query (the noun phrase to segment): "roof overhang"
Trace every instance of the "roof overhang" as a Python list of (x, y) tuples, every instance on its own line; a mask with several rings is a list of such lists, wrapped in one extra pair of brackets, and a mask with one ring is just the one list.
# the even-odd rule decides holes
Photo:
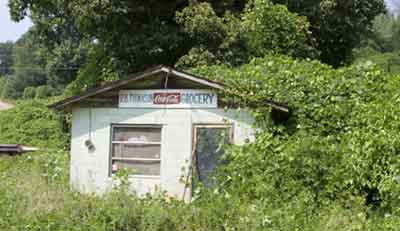
[[(199, 85), (204, 86), (204, 88), (213, 89), (223, 91), (225, 90), (225, 86), (221, 83), (216, 82), (202, 77), (197, 76), (181, 71), (175, 69), (170, 67), (161, 65), (161, 66), (154, 67), (146, 70), (146, 71), (130, 75), (126, 78), (104, 84), (105, 85), (95, 88), (91, 89), (81, 94), (67, 98), (55, 103), (48, 106), (50, 109), (63, 110), (72, 106), (77, 103), (94, 96), (116, 89), (120, 88), (126, 85), (159, 75), (160, 74), (164, 74), (165, 87), (167, 85), (169, 77), (173, 77), (181, 80), (188, 81), (192, 82)], [(282, 105), (269, 100), (266, 100), (265, 104), (270, 106), (275, 109), (289, 114), (289, 108)]]
[(126, 78), (111, 82), (99, 87), (91, 89), (81, 94), (74, 96), (70, 97), (55, 103), (48, 106), (51, 109), (63, 110), (65, 108), (73, 104), (81, 101), (87, 98), (118, 88), (133, 82), (137, 81), (154, 76), (160, 73), (165, 73), (167, 77), (171, 75), (179, 78), (188, 80), (205, 86), (206, 87), (219, 90), (224, 90), (223, 84), (212, 81), (201, 77), (195, 76), (185, 72), (179, 71), (173, 68), (165, 66), (156, 66), (158, 67), (151, 68), (143, 72), (130, 75)]

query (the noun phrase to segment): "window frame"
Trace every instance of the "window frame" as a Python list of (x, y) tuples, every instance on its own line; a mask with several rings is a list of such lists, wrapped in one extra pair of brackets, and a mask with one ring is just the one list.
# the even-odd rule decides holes
[[(163, 124), (136, 124), (116, 123), (110, 125), (109, 157), (108, 176), (111, 177), (115, 174), (112, 171), (112, 164), (113, 160), (130, 160), (134, 161), (153, 162), (160, 162), (160, 174), (158, 175), (133, 174), (130, 174), (129, 177), (140, 178), (161, 178), (162, 171), (162, 150), (163, 132), (164, 128)], [(134, 144), (155, 145), (159, 145), (160, 149), (160, 158), (155, 159), (145, 158), (113, 158), (113, 144)], [(131, 142), (127, 141), (113, 141), (114, 133), (114, 128), (160, 128), (160, 142), (135, 141)]]
[(229, 129), (229, 134), (228, 140), (230, 144), (234, 144), (234, 132), (235, 126), (234, 128), (234, 123), (193, 123), (192, 128), (192, 152), (197, 147), (194, 147), (195, 141), (197, 134), (197, 128), (225, 128)]

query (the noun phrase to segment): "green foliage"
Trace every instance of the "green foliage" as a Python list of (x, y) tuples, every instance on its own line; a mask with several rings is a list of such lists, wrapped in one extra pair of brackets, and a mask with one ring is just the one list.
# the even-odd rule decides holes
[(365, 44), (371, 46), (377, 50), (383, 53), (387, 52), (391, 52), (400, 50), (400, 41), (397, 39), (400, 35), (400, 18), (393, 15), (387, 14), (381, 14), (375, 18), (373, 25), (372, 32), (369, 36), (367, 36), (364, 42)]
[(13, 43), (11, 42), (7, 42), (3, 43), (0, 43), (0, 76), (6, 76), (12, 74), (13, 55)]
[(34, 146), (46, 149), (51, 148), (62, 148), (66, 146), (67, 139), (67, 135), (62, 132), (61, 127), (61, 122), (60, 117), (50, 110), (42, 103), (35, 101), (28, 101), (24, 102), (19, 102), (14, 108), (0, 112), (0, 143), (9, 143), (22, 144), (30, 146)]
[(359, 48), (354, 49), (353, 53), (354, 59), (354, 63), (366, 62), (367, 61), (372, 62), (380, 67), (389, 73), (394, 74), (400, 73), (400, 43), (398, 38), (400, 35), (400, 18), (393, 15), (386, 14), (382, 14), (375, 18), (372, 30), (369, 34), (365, 36)]
[(36, 43), (32, 32), (27, 32), (22, 38), (17, 41), (13, 47), (13, 52), (14, 60), (12, 68), (14, 69), (14, 73), (9, 78), (3, 90), (3, 97), (15, 99), (23, 96), (24, 89), (29, 86), (33, 86), (33, 87), (45, 84), (47, 76), (44, 67), (44, 61), (40, 54), (39, 48)]
[(43, 86), (33, 87), (29, 87), (25, 88), (23, 95), (23, 98), (28, 100), (31, 99), (43, 99), (48, 98), (52, 96), (54, 96), (55, 91), (51, 86), (47, 85), (41, 85)]
[(313, 41), (310, 41), (311, 34), (309, 31), (309, 23), (305, 17), (300, 17), (296, 14), (291, 13), (284, 5), (275, 5), (268, 0), (255, 0), (250, 1), (242, 17), (244, 31), (242, 33), (244, 38), (248, 44), (249, 50), (254, 56), (263, 57), (265, 54), (270, 53), (286, 54), (295, 57), (315, 57), (315, 51), (310, 44)]
[(310, 29), (316, 41), (316, 48), (321, 52), (320, 59), (323, 62), (331, 65), (337, 67), (352, 61), (352, 49), (358, 47), (364, 35), (368, 34), (372, 27), (372, 23), (375, 17), (380, 14), (385, 12), (385, 0), (366, 0), (362, 1), (356, 0), (348, 0), (344, 1), (340, 0), (272, 0), (272, 2), (286, 5), (291, 12), (295, 12), (301, 15), (306, 16), (310, 23)]
[(11, 78), (7, 78), (2, 81), (4, 84), (1, 88), (2, 91), (0, 93), (1, 93), (0, 98), (9, 98), (7, 99), (16, 98), (18, 94), (18, 93), (15, 88), (13, 88), (12, 80)]
[(23, 98), (26, 99), (34, 99), (36, 94), (36, 89), (33, 87), (28, 87), (24, 89)]
[(48, 74), (47, 81), (47, 85), (51, 86), (54, 90), (58, 94), (62, 93), (66, 86), (77, 78), (78, 72), (80, 68), (86, 64), (87, 54), (90, 46), (82, 38), (82, 41), (75, 41), (72, 39), (65, 39), (58, 44), (53, 48), (49, 48), (41, 54), (46, 57), (46, 64), (45, 69)]
[[(215, 188), (203, 189), (189, 205), (171, 198), (162, 193), (143, 198), (139, 198), (127, 193), (127, 172), (123, 172), (118, 178), (121, 187), (100, 196), (78, 194), (68, 188), (68, 157), (66, 153), (50, 151), (18, 157), (6, 157), (0, 159), (0, 219), (0, 229), (29, 230), (227, 230), (344, 230), (396, 230), (400, 222), (399, 200), (400, 186), (398, 177), (400, 164), (398, 157), (400, 147), (399, 136), (400, 122), (399, 93), (400, 81), (398, 77), (385, 75), (383, 71), (373, 66), (364, 64), (336, 70), (317, 62), (301, 61), (283, 56), (268, 56), (234, 69), (220, 65), (193, 69), (192, 72), (225, 82), (228, 90), (220, 99), (237, 99), (243, 106), (258, 105), (252, 108), (258, 129), (255, 142), (229, 148), (225, 157), (228, 162), (218, 170), (216, 177), (218, 183)], [(38, 103), (27, 103), (0, 113), (0, 140), (6, 142), (20, 142), (23, 137), (33, 139), (24, 143), (46, 147), (53, 143), (55, 148), (61, 147), (66, 138), (59, 132), (54, 115)], [(268, 116), (271, 108), (262, 103), (268, 99), (287, 103), (292, 111), (291, 119), (282, 123), (277, 123)], [(14, 119), (18, 126), (11, 129)]]
[(1, 77), (0, 75), (0, 98), (2, 98), (4, 88), (7, 82), (7, 79), (5, 77)]
[(83, 68), (79, 70), (77, 78), (72, 82), (68, 85), (63, 94), (67, 96), (72, 96), (80, 93), (91, 88), (97, 87), (107, 82), (119, 79), (119, 75), (113, 68), (114, 62), (115, 60), (109, 58), (108, 63), (103, 65), (103, 68), (99, 68), (98, 64), (98, 60), (101, 59), (102, 53), (98, 48), (90, 49), (87, 60), (87, 65)]
[(298, 57), (317, 57), (317, 52), (313, 48), (311, 35), (308, 30), (310, 25), (305, 18), (289, 12), (285, 6), (272, 4), (269, 0), (258, 0), (254, 1), (249, 1), (243, 13), (235, 15), (228, 13), (222, 16), (218, 16), (210, 4), (205, 2), (201, 3), (194, 3), (177, 13), (176, 20), (183, 27), (185, 32), (197, 43), (189, 52), (178, 61), (177, 65), (181, 67), (191, 67), (206, 64), (216, 64), (223, 63), (233, 65), (237, 65), (246, 63), (253, 57), (261, 57), (268, 53), (283, 54), (292, 55)]
[[(54, 41), (50, 44), (47, 44), (48, 41), (43, 41), (43, 37), (41, 33), (45, 33), (34, 26), (20, 39), (15, 44), (10, 43), (12, 50), (2, 56), (12, 59), (12, 65), (6, 69), (13, 70), (12, 74), (6, 76), (7, 80), (2, 89), (0, 96), (6, 98), (15, 99), (25, 97), (32, 98), (32, 88), (37, 88), (38, 97), (41, 98), (62, 93), (66, 86), (76, 78), (79, 68), (85, 64), (88, 50), (90, 46), (84, 39), (80, 39), (78, 35), (73, 35), (78, 38), (72, 38), (67, 36), (59, 41)], [(26, 87), (29, 94), (23, 95)], [(0, 54), (2, 47), (0, 43)], [(4, 64), (8, 60), (4, 59)]]
[[(13, 19), (18, 21), (25, 17), (27, 11), (31, 12), (30, 17), (41, 32), (46, 41), (59, 40), (65, 34), (58, 35), (54, 29), (66, 28), (67, 33), (70, 30), (76, 31), (83, 38), (88, 39), (90, 43), (97, 44), (102, 52), (102, 58), (98, 60), (99, 69), (105, 67), (110, 60), (116, 60), (113, 69), (126, 73), (140, 71), (150, 66), (161, 64), (173, 65), (176, 60), (187, 51), (191, 43), (176, 24), (174, 18), (175, 11), (181, 9), (187, 5), (187, 1), (172, 1), (168, 2), (150, 1), (135, 1), (125, 0), (113, 2), (101, 1), (89, 1), (76, 0), (72, 1), (60, 0), (49, 2), (41, 2), (33, 5), (23, 0), (12, 0), (9, 4)], [(215, 5), (222, 7), (230, 7), (229, 1), (221, 1)], [(45, 17), (51, 15), (54, 17)]]
[(35, 90), (35, 98), (38, 99), (42, 99), (47, 98), (53, 95), (54, 89), (47, 85), (41, 85), (43, 86), (38, 86)]
[(85, 54), (88, 44), (98, 46), (101, 54), (97, 62), (98, 69), (109, 68), (108, 64), (113, 63), (111, 71), (116, 72), (120, 75), (140, 71), (156, 64), (177, 65), (188, 67), (206, 62), (216, 64), (220, 62), (237, 65), (245, 63), (253, 56), (259, 57), (271, 52), (282, 53), (299, 57), (319, 58), (324, 62), (336, 66), (342, 65), (350, 61), (352, 49), (358, 46), (361, 39), (371, 28), (371, 23), (375, 16), (385, 11), (384, 0), (355, 1), (319, 0), (255, 0), (191, 1), (183, 0), (167, 2), (151, 1), (131, 1), (125, 0), (114, 2), (104, 1), (62, 0), (38, 2), (34, 4), (27, 0), (11, 0), (9, 4), (12, 18), (18, 22), (28, 15), (34, 23), (39, 42), (46, 52), (42, 52), (50, 61), (46, 67), (49, 72), (49, 84), (59, 90), (75, 79), (78, 69), (85, 65)]
[(200, 47), (196, 48), (192, 48), (187, 54), (177, 61), (176, 66), (181, 67), (179, 68), (191, 67), (209, 65), (216, 64), (220, 64), (221, 62), (214, 54), (207, 50), (208, 49), (203, 47)]
[[(398, 77), (385, 75), (383, 71), (373, 66), (365, 64), (336, 70), (316, 62), (299, 61), (288, 58), (271, 56), (263, 59), (255, 59), (249, 64), (233, 70), (222, 66), (200, 68), (194, 71), (199, 75), (210, 76), (225, 82), (229, 89), (227, 96), (231, 99), (238, 98), (250, 105), (258, 105), (254, 113), (260, 123), (260, 132), (255, 143), (239, 148), (235, 148), (227, 157), (231, 163), (222, 169), (220, 190), (230, 196), (239, 195), (242, 200), (276, 200), (288, 202), (305, 194), (307, 203), (323, 206), (334, 201), (344, 203), (361, 199), (367, 205), (388, 213), (396, 212), (400, 202), (398, 198), (400, 185), (397, 179), (400, 163), (397, 157), (400, 150), (398, 132), (400, 121), (398, 116), (400, 112), (398, 107), (400, 82)], [(266, 118), (270, 110), (268, 106), (262, 107), (262, 102), (269, 99), (286, 103), (292, 110), (291, 118), (284, 124), (274, 124), (271, 118)]]
[(393, 74), (400, 74), (400, 51), (394, 52), (388, 52), (382, 53), (373, 49), (369, 47), (364, 47), (359, 49), (355, 50), (354, 54), (355, 58), (354, 63), (358, 64), (359, 63), (363, 63), (370, 62), (378, 66), (383, 70), (384, 70), (388, 73)]
[(325, 230), (329, 231), (366, 230), (395, 230), (400, 221), (398, 216), (388, 215), (384, 217), (368, 214), (366, 208), (358, 201), (348, 201), (345, 206), (335, 203), (330, 204), (320, 208), (311, 207), (304, 203), (307, 195), (300, 195), (287, 203), (276, 201), (269, 202), (260, 200), (253, 203), (245, 203), (236, 197), (228, 198), (218, 192), (206, 192), (197, 200), (190, 204), (184, 203), (161, 195), (143, 198), (138, 198), (119, 190), (112, 191), (102, 196), (83, 195), (70, 190), (68, 183), (68, 169), (69, 159), (67, 153), (50, 151), (48, 152), (34, 153), (16, 157), (0, 157), (0, 214), (0, 230), (51, 230), (55, 231), (68, 230), (93, 230), (116, 231), (141, 230), (145, 231), (154, 230), (175, 230), (179, 231), (190, 230), (275, 230), (291, 231), (296, 230)]
[[(274, 0), (287, 6), (273, 4), (266, 0), (238, 1), (204, 1), (200, 3), (183, 1), (102, 1), (64, 0), (31, 2), (24, 0), (10, 0), (13, 19), (20, 20), (28, 13), (35, 24), (35, 39), (28, 34), (19, 42), (14, 67), (24, 66), (4, 82), (3, 96), (19, 98), (24, 90), (29, 97), (33, 88), (26, 87), (43, 85), (35, 90), (35, 97), (40, 98), (50, 94), (48, 84), (60, 91), (69, 82), (66, 95), (72, 95), (148, 66), (161, 63), (171, 65), (177, 62), (180, 67), (202, 66), (192, 72), (224, 82), (228, 89), (221, 100), (234, 99), (242, 107), (252, 106), (258, 132), (255, 142), (239, 147), (231, 147), (226, 154), (227, 165), (221, 166), (216, 175), (217, 183), (215, 188), (203, 189), (192, 204), (184, 204), (163, 194), (140, 198), (127, 194), (127, 172), (119, 175), (120, 187), (101, 196), (81, 195), (68, 188), (68, 154), (52, 150), (65, 147), (67, 138), (60, 128), (59, 118), (40, 103), (31, 101), (18, 104), (15, 108), (0, 113), (0, 143), (21, 143), (42, 148), (44, 152), (18, 157), (0, 158), (0, 229), (13, 230), (289, 230), (397, 230), (400, 223), (399, 177), (400, 123), (399, 93), (400, 81), (398, 76), (389, 76), (375, 66), (363, 61), (354, 66), (335, 70), (316, 61), (301, 61), (278, 55), (283, 54), (299, 57), (317, 57), (318, 49), (324, 62), (337, 66), (348, 62), (352, 50), (370, 27), (372, 19), (383, 10), (383, 0), (353, 1), (285, 1)], [(291, 116), (288, 121), (278, 123), (269, 117), (271, 108), (262, 102), (270, 99), (287, 104), (291, 109)], [(387, 29), (382, 28), (382, 44), (389, 49), (395, 49), (392, 40), (397, 32), (386, 39)], [(275, 55), (260, 58), (268, 53)], [(35, 46), (38, 39), (42, 46)], [(374, 43), (374, 49), (381, 44)]]

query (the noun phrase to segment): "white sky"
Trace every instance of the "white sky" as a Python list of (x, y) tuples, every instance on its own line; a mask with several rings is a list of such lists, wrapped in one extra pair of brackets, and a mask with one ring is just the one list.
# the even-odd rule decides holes
[(394, 10), (399, 9), (400, 5), (400, 0), (385, 0), (385, 1), (387, 4), (389, 8), (389, 9)]
[(0, 42), (11, 41), (16, 41), (21, 35), (27, 31), (32, 24), (29, 19), (26, 19), (18, 23), (13, 22), (10, 17), (9, 10), (7, 4), (8, 4), (8, 0), (0, 0)]
[[(30, 20), (28, 19), (23, 20), (22, 22), (16, 23), (12, 21), (9, 14), (9, 10), (7, 4), (8, 4), (8, 0), (0, 0), (0, 42), (11, 41), (16, 41), (21, 35), (27, 31), (32, 24)], [(400, 8), (400, 0), (385, 0), (387, 3), (390, 9), (392, 10)]]

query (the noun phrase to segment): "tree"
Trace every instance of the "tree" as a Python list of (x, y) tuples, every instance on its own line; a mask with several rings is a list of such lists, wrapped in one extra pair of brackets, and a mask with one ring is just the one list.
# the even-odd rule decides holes
[(54, 49), (45, 49), (41, 54), (45, 56), (46, 62), (45, 68), (47, 75), (47, 84), (54, 88), (59, 92), (62, 92), (66, 86), (76, 79), (78, 72), (81, 67), (85, 66), (89, 47), (85, 42), (81, 42), (75, 43), (69, 39), (65, 39), (65, 40), (55, 46)]
[(307, 17), (311, 25), (310, 29), (316, 40), (317, 44), (317, 49), (321, 51), (320, 60), (336, 67), (351, 62), (352, 50), (360, 44), (362, 37), (372, 28), (372, 22), (377, 15), (385, 12), (385, 5), (384, 0), (366, 0), (362, 1), (356, 0), (272, 0), (274, 3), (285, 4), (288, 8), (291, 11)]
[(38, 45), (34, 38), (32, 31), (29, 31), (21, 37), (15, 44), (13, 47), (13, 53), (14, 59), (12, 67), (14, 71), (13, 75), (8, 80), (6, 85), (3, 90), (3, 97), (8, 98), (17, 98), (22, 97), (25, 88), (29, 86), (36, 86), (45, 85), (47, 80), (47, 75), (44, 68), (45, 64), (45, 60), (41, 57)]
[[(67, 21), (67, 19), (73, 19), (73, 24), (84, 37), (101, 46), (102, 54), (97, 51), (97, 63), (100, 67), (112, 60), (114, 67), (122, 72), (127, 72), (136, 71), (152, 65), (164, 63), (172, 65), (181, 54), (187, 51), (185, 44), (190, 41), (185, 38), (174, 21), (175, 11), (184, 7), (188, 3), (185, 1), (165, 1), (161, 3), (153, 0), (149, 1), (130, 1), (126, 0), (118, 1), (88, 1), (78, 0), (70, 1), (62, 0), (41, 2), (32, 6), (29, 1), (13, 0), (9, 3), (14, 20), (19, 20), (26, 16), (26, 12), (29, 10), (33, 21), (39, 28), (39, 30), (50, 32), (52, 27), (58, 28), (63, 26)], [(45, 33), (45, 35), (51, 39), (52, 33)], [(53, 34), (57, 37), (56, 33)]]
[(374, 20), (372, 29), (369, 34), (363, 37), (363, 42), (360, 46), (370, 46), (374, 49), (380, 52), (392, 52), (396, 50), (400, 50), (400, 40), (398, 39), (400, 35), (400, 18), (396, 17), (392, 14), (386, 13), (388, 14), (382, 14), (377, 16)]
[[(92, 46), (96, 47), (95, 57), (96, 63), (91, 65), (100, 68), (109, 67), (120, 76), (131, 72), (135, 72), (157, 64), (174, 65), (179, 59), (181, 63), (201, 61), (197, 56), (205, 60), (234, 64), (246, 62), (252, 55), (260, 56), (266, 53), (284, 53), (298, 57), (307, 57), (318, 58), (334, 66), (342, 65), (349, 61), (352, 49), (358, 45), (361, 37), (370, 27), (372, 19), (385, 10), (383, 0), (350, 1), (338, 0), (271, 0), (272, 3), (286, 5), (289, 11), (284, 6), (270, 4), (270, 1), (247, 0), (197, 1), (182, 0), (168, 1), (133, 1), (129, 0), (109, 1), (60, 0), (48, 1), (10, 0), (9, 5), (13, 19), (17, 21), (27, 16), (28, 13), (44, 41), (45, 47), (51, 47), (51, 42), (61, 43), (66, 34), (77, 34), (76, 38), (80, 41), (85, 40)], [(200, 37), (196, 31), (190, 31), (190, 27), (199, 31), (206, 29)], [(209, 28), (201, 28), (201, 24), (208, 25)], [(192, 17), (195, 11), (201, 14)], [(318, 57), (316, 50), (322, 51)], [(181, 56), (185, 56), (186, 61), (182, 61)], [(260, 23), (255, 23), (260, 19)]]
[(354, 49), (354, 62), (363, 62), (368, 61), (373, 62), (388, 72), (393, 74), (400, 73), (400, 42), (399, 38), (400, 34), (400, 18), (388, 13), (386, 14), (382, 14), (376, 17), (373, 23), (373, 27), (370, 33), (364, 36), (360, 46), (356, 49)]
[(0, 43), (0, 77), (12, 74), (12, 69), (11, 67), (13, 63), (13, 53), (12, 55), (13, 47), (13, 43), (11, 42), (6, 42), (4, 43)]
[(195, 66), (203, 64), (208, 64), (223, 63), (235, 66), (246, 63), (252, 58), (257, 57), (262, 57), (268, 54), (285, 54), (297, 57), (307, 58), (315, 58), (317, 53), (312, 45), (313, 41), (312, 37), (309, 33), (309, 24), (305, 18), (289, 12), (285, 6), (272, 4), (269, 0), (253, 0), (248, 2), (243, 12), (239, 14), (230, 14), (228, 13), (220, 18), (209, 3), (194, 3), (177, 13), (177, 22), (182, 25), (185, 31), (196, 44), (188, 53), (179, 60), (178, 65), (183, 66)]
[[(175, 21), (175, 13), (188, 5), (188, 0), (164, 1), (132, 1), (128, 0), (114, 1), (105, 1), (61, 0), (33, 2), (29, 0), (10, 0), (9, 4), (12, 17), (16, 22), (29, 15), (32, 20), (38, 33), (41, 45), (46, 48), (56, 60), (62, 61), (67, 57), (73, 63), (72, 67), (79, 69), (84, 65), (82, 75), (90, 69), (96, 73), (113, 72), (120, 76), (133, 72), (139, 71), (154, 65), (161, 64), (174, 65), (177, 60), (191, 49), (193, 42), (189, 37)], [(238, 12), (244, 8), (244, 0), (224, 0), (211, 2), (217, 13), (222, 15), (225, 11)], [(50, 85), (56, 85), (61, 82), (61, 86), (75, 77), (74, 73), (68, 72), (59, 72), (50, 75)], [(80, 64), (83, 59), (79, 55), (81, 46), (90, 49), (89, 63)], [(73, 54), (61, 52), (70, 50), (71, 45), (73, 50), (79, 50)], [(65, 68), (61, 63), (47, 67), (61, 68)], [(64, 43), (65, 38), (76, 38), (70, 42)], [(82, 78), (91, 78), (83, 75), (79, 80), (84, 82)], [(86, 88), (99, 83), (92, 82)], [(99, 76), (96, 81), (102, 81), (103, 77)], [(75, 41), (83, 41), (83, 44)], [(54, 81), (56, 76), (58, 80)]]
[[(40, 54), (45, 61), (45, 70), (48, 76), (47, 82), (52, 87), (58, 91), (62, 91), (66, 86), (76, 78), (79, 68), (85, 65), (87, 53), (90, 46), (90, 41), (82, 33), (78, 31), (74, 18), (70, 16), (68, 9), (68, 1), (53, 1), (44, 7), (36, 9), (36, 13), (32, 13), (31, 17), (35, 25), (32, 29), (32, 33), (40, 48)], [(58, 16), (63, 14), (63, 17)]]

